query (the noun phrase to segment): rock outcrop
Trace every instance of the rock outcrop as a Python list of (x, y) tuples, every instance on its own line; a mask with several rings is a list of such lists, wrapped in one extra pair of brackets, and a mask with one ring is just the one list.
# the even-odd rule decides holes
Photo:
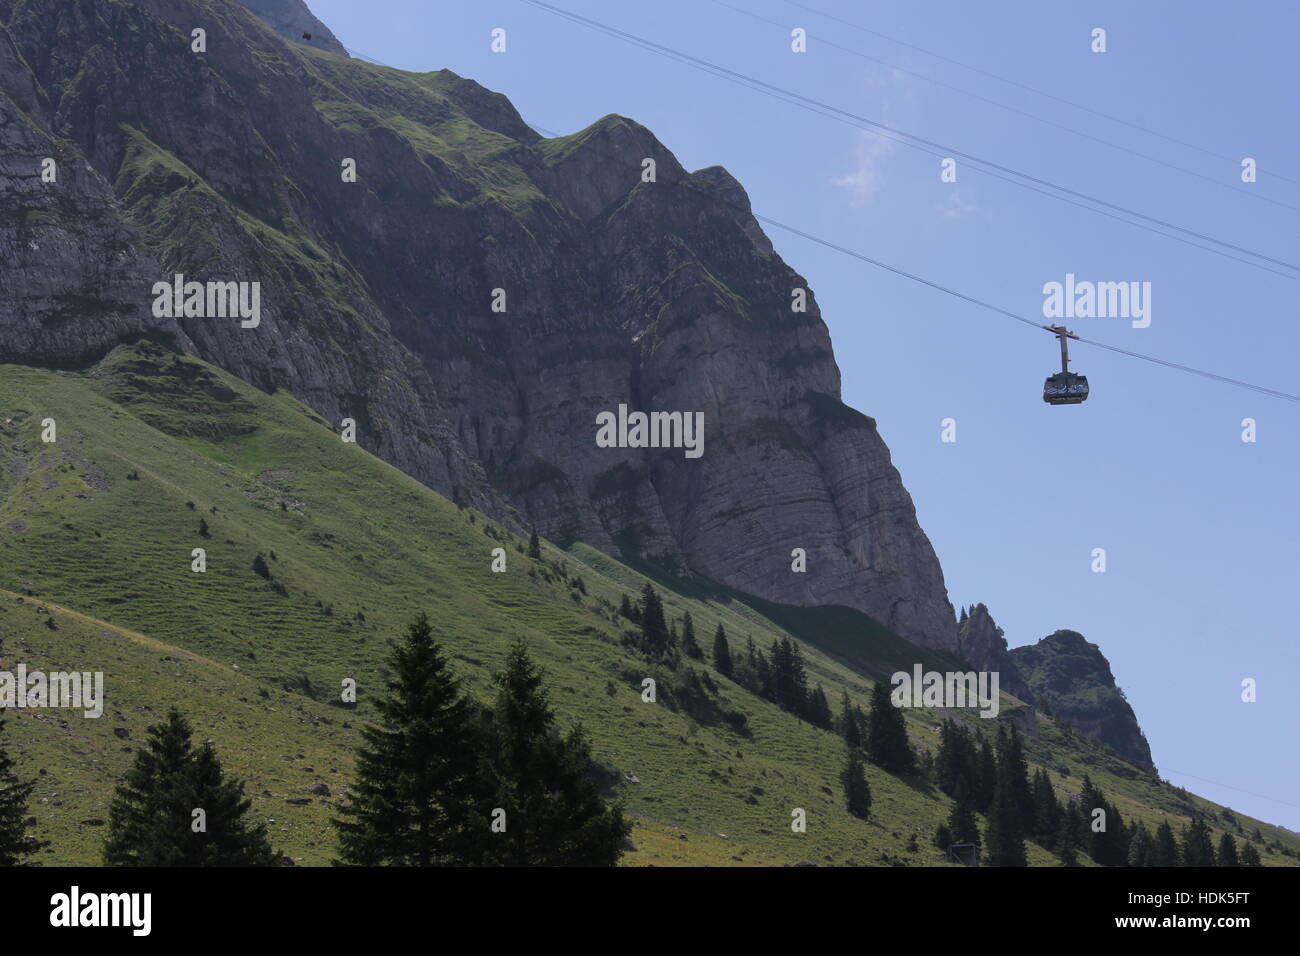
[(1108, 661), (1097, 646), (1072, 630), (1058, 630), (1035, 644), (1015, 648), (1010, 653), (1014, 665), (1036, 699), (1045, 700), (1053, 713), (1062, 718), (1072, 726), (1106, 744), (1122, 757), (1140, 767), (1154, 768), (1149, 745), (1123, 690), (1117, 686)]
[(963, 608), (958, 623), (959, 644), (958, 653), (978, 670), (999, 673), (999, 688), (1031, 704), (1035, 702), (1032, 692), (1013, 662), (1003, 631), (994, 621), (988, 609), (982, 602), (967, 610)]
[[(958, 633), (938, 562), (873, 420), (844, 405), (828, 332), (808, 283), (777, 256), (750, 211), (743, 187), (718, 166), (689, 173), (646, 128), (613, 115), (574, 135), (544, 140), (503, 97), (446, 71), (414, 75), (342, 57), (297, 39), (303, 4), (222, 0), (0, 0), (0, 170), (1, 359), (87, 361), (122, 339), (150, 329), (263, 389), (287, 389), (334, 423), (353, 417), (361, 444), (447, 496), (563, 543), (582, 539), (610, 553), (671, 566), (780, 603), (854, 607), (915, 643), (955, 651)], [(152, 284), (179, 274), (196, 281), (260, 282), (261, 324), (211, 317), (154, 318)], [(681, 448), (598, 447), (596, 415), (627, 409), (704, 413), (704, 455), (689, 459)], [(40, 183), (39, 157), (50, 150), (66, 174), (55, 187)], [(191, 52), (190, 31), (205, 28), (207, 52)], [(807, 572), (791, 571), (796, 548), (806, 551)]]

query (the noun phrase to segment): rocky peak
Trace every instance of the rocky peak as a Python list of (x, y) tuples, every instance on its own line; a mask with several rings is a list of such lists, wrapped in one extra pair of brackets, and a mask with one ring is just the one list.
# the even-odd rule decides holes
[(1097, 646), (1073, 630), (1058, 630), (1035, 644), (1016, 648), (1009, 652), (1012, 660), (1034, 695), (1047, 701), (1052, 711), (1073, 726), (1106, 744), (1130, 762), (1146, 768), (1153, 768), (1149, 745), (1122, 690), (1117, 686), (1108, 661)]

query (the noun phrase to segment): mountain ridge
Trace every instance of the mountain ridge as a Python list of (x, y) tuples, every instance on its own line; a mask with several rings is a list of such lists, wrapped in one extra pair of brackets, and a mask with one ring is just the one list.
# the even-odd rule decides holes
[[(437, 490), (519, 528), (534, 527), (557, 541), (585, 540), (613, 554), (651, 558), (781, 603), (853, 606), (918, 644), (952, 650), (957, 626), (937, 558), (872, 420), (841, 403), (839, 373), (812, 290), (772, 250), (733, 177), (714, 167), (689, 174), (644, 126), (609, 116), (575, 135), (544, 141), (501, 96), (447, 72), (407, 74), (286, 41), (232, 0), (139, 0), (127, 5), (82, 0), (74, 17), (50, 18), (51, 0), (1, 0), (3, 89), (39, 91), (53, 105), (5, 134), (25, 139), (5, 200), (44, 207), (46, 216), (10, 224), (5, 245), (33, 252), (29, 276), (52, 259), (67, 259), (61, 286), (33, 299), (31, 282), (0, 296), (0, 324), (17, 329), (0, 359), (95, 358), (140, 331), (165, 331), (183, 348), (266, 390), (286, 388), (334, 423), (355, 418), (360, 443)], [(143, 290), (171, 275), (262, 283), (262, 323), (252, 333), (205, 318), (154, 319)], [(698, 463), (655, 449), (597, 449), (594, 416), (621, 403), (637, 408), (704, 412), (710, 452)], [(33, 179), (39, 154), (65, 144), (59, 167), (85, 195), (86, 212), (65, 208)], [(83, 301), (100, 316), (86, 331), (48, 318)], [(80, 252), (88, 244), (104, 248), (94, 260), (121, 263), (107, 282)], [(207, 53), (191, 53), (188, 30), (201, 22), (207, 32)], [(338, 163), (356, 159), (358, 182), (343, 182)], [(654, 183), (640, 182), (643, 158), (657, 163)], [(807, 555), (807, 572), (791, 569), (796, 547)], [(506, 292), (506, 312), (491, 311), (496, 289)], [(792, 294), (803, 291), (807, 311), (791, 310)], [(67, 227), (77, 221), (93, 226), (84, 237)]]

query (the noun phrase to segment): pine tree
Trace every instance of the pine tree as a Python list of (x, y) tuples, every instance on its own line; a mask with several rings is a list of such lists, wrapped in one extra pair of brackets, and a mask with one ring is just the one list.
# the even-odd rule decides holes
[(532, 559), (536, 560), (540, 560), (541, 556), (540, 543), (536, 530), (531, 531), (527, 548), (527, 556)]
[(11, 775), (16, 776), (13, 769), (15, 765), (3, 745), (4, 722), (0, 711), (0, 867), (24, 866), (30, 864), (27, 858), (47, 844), (28, 838), (26, 827), (27, 803), (36, 781), (9, 780)]
[(682, 621), (681, 644), (682, 650), (688, 657), (698, 660), (703, 658), (703, 652), (697, 640), (693, 624), (693, 620), (689, 612), (686, 612)]
[(1239, 856), (1236, 842), (1232, 835), (1225, 831), (1222, 835), (1218, 847), (1216, 857), (1216, 865), (1222, 867), (1234, 867), (1242, 865)]
[(1161, 822), (1155, 833), (1151, 856), (1150, 865), (1154, 867), (1172, 867), (1178, 864), (1176, 837), (1169, 822), (1166, 820)]
[(262, 554), (258, 553), (255, 557), (252, 563), (252, 571), (267, 580), (271, 577), (269, 568)]
[(136, 866), (273, 866), (278, 858), (268, 842), (264, 823), (254, 824), (246, 818), (252, 802), (244, 797), (243, 783), (225, 777), (214, 749), (207, 743), (197, 752), (192, 749), (190, 725), (176, 708), (171, 708), (163, 725), (152, 728), (145, 747), (139, 750), (122, 783), (117, 788), (110, 806), (109, 832), (102, 853), (107, 865)]
[(723, 625), (719, 623), (715, 632), (712, 650), (715, 667), (720, 674), (729, 678), (734, 676), (734, 666), (730, 651), (729, 644)]
[(639, 609), (640, 613), (639, 617), (642, 647), (650, 655), (660, 655), (667, 651), (669, 646), (669, 630), (666, 622), (661, 598), (647, 581), (643, 586)]
[(889, 689), (884, 682), (876, 682), (872, 691), (866, 734), (867, 753), (872, 762), (888, 772), (896, 775), (908, 773), (912, 769), (914, 757), (908, 740), (904, 718), (901, 709), (893, 705)]
[(1245, 842), (1241, 850), (1241, 865), (1248, 867), (1258, 867), (1263, 865), (1258, 852), (1252, 842)]
[(635, 621), (635, 613), (630, 602), (628, 595), (623, 593), (621, 599), (619, 614), (626, 619), (631, 621)]
[(861, 749), (863, 742), (862, 728), (857, 718), (857, 714), (852, 707), (847, 691), (842, 691), (842, 697), (840, 723), (840, 732), (849, 748)]
[(490, 766), (494, 787), (493, 806), (505, 811), (505, 831), (491, 834), (491, 859), (509, 866), (613, 866), (621, 855), (632, 824), (624, 819), (621, 806), (607, 807), (591, 775), (592, 760), (588, 741), (580, 725), (563, 738), (554, 730), (554, 713), (542, 685), (543, 677), (520, 640), (511, 648), (505, 670), (495, 678), (499, 689), (491, 721), (493, 744)]
[(867, 819), (869, 816), (872, 797), (865, 773), (864, 765), (858, 750), (852, 747), (846, 747), (846, 763), (840, 779), (844, 788), (847, 809), (850, 814), (861, 819)]
[(342, 862), (360, 865), (428, 866), (477, 862), (488, 834), (488, 810), (478, 765), (483, 746), (477, 731), (477, 708), (462, 689), (433, 633), (428, 616), (422, 613), (409, 624), (402, 644), (393, 646), (387, 665), (393, 674), (376, 706), (380, 721), (363, 729), (352, 805), (342, 809), (342, 818), (335, 821)]

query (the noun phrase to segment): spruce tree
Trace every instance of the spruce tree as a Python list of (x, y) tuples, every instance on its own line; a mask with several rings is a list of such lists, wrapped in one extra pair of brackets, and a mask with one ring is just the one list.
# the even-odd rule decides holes
[(970, 843), (978, 845), (982, 842), (974, 809), (971, 800), (970, 788), (963, 777), (959, 777), (954, 798), (954, 804), (947, 822), (947, 829), (952, 838), (952, 843)]
[(735, 672), (728, 641), (723, 625), (719, 623), (715, 632), (712, 649), (714, 665), (719, 673), (729, 678), (733, 678)]
[(681, 644), (682, 650), (688, 657), (698, 660), (702, 659), (704, 655), (696, 637), (692, 618), (689, 612), (686, 612), (682, 621)]
[(808, 700), (806, 717), (811, 724), (819, 728), (829, 730), (833, 729), (833, 718), (829, 704), (822, 687), (819, 683), (808, 696)]
[(1063, 807), (1060, 816), (1060, 825), (1055, 842), (1055, 850), (1063, 866), (1072, 867), (1078, 865), (1078, 852), (1080, 844), (1079, 831), (1081, 823), (1077, 804), (1071, 803)]
[(28, 858), (47, 844), (28, 838), (26, 831), (27, 803), (35, 784), (34, 780), (24, 781), (17, 779), (9, 782), (11, 776), (15, 777), (14, 764), (3, 745), (4, 724), (2, 711), (0, 713), (0, 867), (23, 866), (31, 864)]
[(640, 613), (639, 618), (642, 648), (650, 655), (657, 656), (666, 652), (669, 647), (669, 631), (664, 614), (662, 599), (647, 581), (643, 586), (639, 609)]
[(1032, 782), (1033, 812), (1032, 838), (1046, 849), (1053, 849), (1059, 826), (1060, 806), (1055, 797), (1054, 791), (1047, 772), (1040, 767), (1036, 769)]
[(1172, 828), (1169, 822), (1166, 820), (1161, 822), (1155, 833), (1151, 856), (1150, 865), (1156, 867), (1172, 867), (1178, 865), (1177, 848), (1177, 842)]
[(1017, 765), (1015, 752), (1009, 744), (1009, 738), (1000, 732), (997, 758), (997, 777), (993, 797), (987, 816), (988, 865), (1003, 867), (1027, 866), (1026, 852), (1023, 839), (1026, 822), (1019, 805), (1017, 777), (1023, 773), (1023, 767)]
[(490, 858), (507, 866), (614, 866), (621, 855), (632, 824), (624, 819), (621, 806), (607, 806), (591, 776), (592, 761), (589, 743), (580, 725), (561, 738), (554, 727), (554, 714), (542, 685), (544, 679), (521, 639), (511, 648), (505, 670), (495, 678), (499, 689), (491, 717), (492, 743), (490, 765), (494, 792), (492, 807), (504, 810), (505, 831), (491, 833)]
[(1235, 867), (1241, 865), (1236, 842), (1232, 835), (1225, 831), (1222, 835), (1218, 847), (1216, 857), (1216, 865), (1223, 867)]
[(866, 737), (867, 753), (872, 762), (888, 772), (896, 775), (908, 773), (912, 769), (914, 757), (908, 740), (905, 722), (901, 709), (893, 705), (889, 689), (884, 682), (876, 682), (872, 691)]
[(1252, 842), (1245, 842), (1241, 850), (1241, 865), (1248, 867), (1258, 867), (1263, 865), (1258, 852)]
[(846, 747), (846, 763), (840, 779), (844, 788), (847, 809), (850, 814), (861, 819), (867, 819), (869, 816), (872, 797), (865, 773), (865, 768), (858, 749), (851, 747)]
[(987, 813), (992, 801), (997, 779), (997, 764), (993, 748), (987, 739), (981, 741), (978, 756), (975, 760), (975, 768), (973, 776), (974, 791), (973, 800), (976, 809), (983, 813)]
[(532, 559), (537, 560), (541, 559), (540, 540), (535, 529), (531, 531), (527, 548), (527, 556)]
[(132, 866), (273, 866), (278, 858), (268, 842), (264, 823), (252, 823), (247, 817), (252, 802), (244, 797), (243, 783), (225, 777), (212, 745), (206, 744), (196, 752), (191, 744), (191, 727), (174, 706), (162, 724), (153, 728), (111, 801), (109, 830), (103, 850), (104, 862), (109, 865)]
[(849, 748), (860, 749), (863, 744), (862, 726), (859, 722), (857, 713), (852, 706), (846, 690), (842, 692), (842, 697), (840, 721), (840, 732)]
[(206, 741), (195, 754), (191, 770), (193, 806), (204, 809), (206, 832), (197, 835), (197, 860), (185, 864), (204, 866), (276, 866), (280, 860), (268, 841), (265, 822), (250, 823), (248, 816), (253, 801), (245, 796), (245, 786), (242, 781), (226, 776), (214, 746)]
[(477, 731), (477, 708), (462, 689), (433, 633), (429, 617), (422, 612), (409, 625), (402, 644), (393, 646), (387, 663), (393, 675), (386, 683), (386, 693), (375, 702), (380, 722), (363, 728), (352, 803), (334, 823), (338, 836), (341, 862), (357, 865), (430, 866), (478, 862), (488, 831), (490, 806), (486, 805), (478, 764), (483, 746)]
[(1133, 829), (1130, 837), (1127, 861), (1127, 865), (1131, 867), (1148, 867), (1152, 865), (1152, 855), (1154, 847), (1154, 841), (1149, 831), (1144, 824), (1138, 823)]
[(1180, 849), (1180, 865), (1187, 867), (1199, 867), (1214, 866), (1216, 862), (1210, 831), (1202, 818), (1198, 814), (1184, 829)]

